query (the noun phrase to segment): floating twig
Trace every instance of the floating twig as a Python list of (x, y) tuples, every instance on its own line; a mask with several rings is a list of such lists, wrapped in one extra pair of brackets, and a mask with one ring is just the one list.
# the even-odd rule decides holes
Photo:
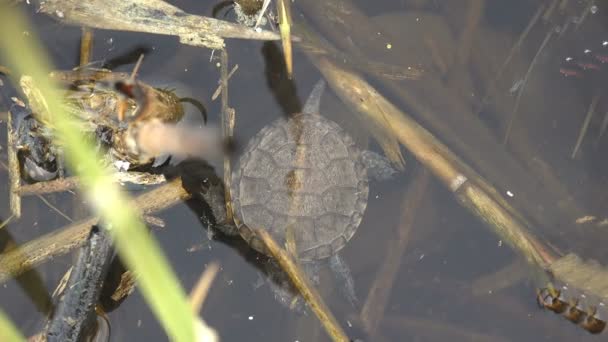
[(17, 138), (13, 121), (13, 114), (9, 110), (7, 124), (7, 149), (8, 161), (9, 183), (9, 204), (12, 215), (18, 220), (21, 216), (21, 196), (17, 193), (20, 186), (20, 179), (21, 177), (16, 146)]
[(61, 21), (74, 24), (97, 28), (124, 31), (131, 31), (178, 36), (181, 43), (213, 49), (222, 49), (224, 45), (224, 38), (233, 38), (267, 40), (276, 40), (280, 38), (276, 33), (262, 30), (258, 31), (225, 21), (187, 13), (176, 7), (160, 0), (132, 0), (127, 2), (118, 0), (105, 1), (97, 0), (48, 0), (41, 3), (39, 10), (56, 18)]
[[(28, 242), (16, 249), (0, 255), (0, 283), (18, 275), (57, 256), (65, 254), (81, 246), (86, 240), (92, 226), (98, 223), (98, 218), (90, 217)], [(176, 179), (139, 196), (134, 201), (136, 206), (142, 214), (148, 214), (165, 209), (181, 201), (190, 198), (190, 194), (182, 188), (181, 179)]]
[(281, 249), (273, 239), (268, 232), (262, 229), (257, 229), (256, 233), (260, 239), (264, 242), (266, 249), (279, 264), (288, 275), (293, 284), (298, 290), (302, 296), (309, 305), (326, 330), (329, 336), (335, 341), (349, 342), (349, 339), (331, 312), (325, 304), (322, 298), (311, 284), (307, 277), (290, 257), (288, 253)]

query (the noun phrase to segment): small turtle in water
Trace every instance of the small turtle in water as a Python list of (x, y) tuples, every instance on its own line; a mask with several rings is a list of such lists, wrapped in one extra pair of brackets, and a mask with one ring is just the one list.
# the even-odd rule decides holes
[[(256, 235), (253, 229), (260, 228), (266, 229), (280, 245), (291, 239), (295, 244), (296, 257), (304, 269), (314, 281), (318, 279), (318, 261), (328, 260), (330, 267), (343, 283), (341, 288), (351, 303), (356, 303), (354, 284), (347, 266), (337, 254), (353, 236), (360, 224), (367, 205), (369, 188), (368, 175), (378, 179), (386, 179), (396, 172), (386, 158), (370, 151), (362, 151), (357, 148), (352, 138), (337, 125), (319, 114), (320, 100), (326, 84), (319, 80), (306, 102), (302, 113), (293, 114), (288, 120), (281, 118), (261, 130), (250, 141), (240, 159), (240, 163), (233, 175), (231, 186), (236, 226), (240, 235), (255, 249), (266, 254), (263, 243)], [(285, 290), (274, 287), (275, 294), (280, 301), (289, 302)]]

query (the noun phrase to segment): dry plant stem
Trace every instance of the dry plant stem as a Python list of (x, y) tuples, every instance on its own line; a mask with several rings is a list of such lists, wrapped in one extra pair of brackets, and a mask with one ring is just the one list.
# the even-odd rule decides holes
[(571, 155), (571, 159), (575, 158), (578, 152), (586, 134), (591, 120), (595, 112), (595, 109), (601, 97), (598, 93), (593, 98), (590, 104), (585, 118), (575, 145), (573, 151)]
[(13, 115), (9, 110), (7, 124), (7, 147), (8, 161), (9, 183), (9, 204), (12, 216), (18, 220), (21, 216), (21, 197), (18, 193), (20, 185), (20, 172), (19, 163), (15, 146), (17, 140), (16, 133), (13, 127)]
[(262, 229), (257, 229), (256, 234), (263, 240), (267, 250), (277, 261), (283, 270), (288, 274), (290, 279), (313, 311), (322, 324), (333, 341), (341, 341), (348, 342), (349, 339), (314, 287), (310, 283), (306, 276), (292, 260), (289, 256), (288, 253), (281, 249), (268, 233)]
[(215, 262), (210, 263), (202, 274), (192, 291), (190, 295), (190, 303), (193, 310), (196, 313), (200, 312), (208, 293), (212, 283), (216, 276), (219, 271), (219, 264)]
[(473, 40), (477, 32), (481, 18), (482, 18), (485, 6), (485, 0), (469, 0), (469, 9), (467, 17), (466, 25), (460, 34), (459, 42), (460, 40), (458, 55), (459, 63), (462, 65), (468, 64)]
[(368, 296), (361, 311), (360, 317), (367, 333), (374, 341), (378, 327), (384, 315), (394, 283), (400, 267), (402, 258), (409, 240), (410, 240), (410, 233), (420, 208), (425, 201), (425, 195), (428, 189), (428, 185), (430, 176), (426, 169), (420, 168), (410, 182), (410, 187), (403, 197), (400, 224), (396, 232), (396, 237), (388, 242), (385, 260), (378, 271), (374, 281), (370, 288)]
[(103, 29), (142, 32), (178, 36), (183, 44), (198, 46), (214, 49), (221, 49), (225, 46), (223, 38), (234, 38), (268, 40), (278, 40), (280, 35), (269, 31), (257, 31), (250, 28), (217, 19), (189, 14), (174, 6), (160, 0), (133, 0), (129, 1), (111, 0), (107, 1), (95, 0), (47, 0), (39, 7), (41, 11), (69, 23)]
[(276, 0), (277, 11), (279, 19), (279, 26), (283, 49), (283, 52), (288, 79), (292, 79), (293, 75), (293, 61), (292, 54), (291, 29), (292, 22), (291, 15), (291, 6), (290, 1), (286, 0)]
[[(235, 122), (235, 110), (228, 105), (228, 83), (229, 79), (228, 66), (228, 54), (226, 49), (222, 49), (221, 54), (220, 73), (221, 99), (222, 117), (221, 121), (223, 138), (226, 141), (231, 142), (233, 138), (233, 133)], [(233, 211), (230, 188), (228, 185), (224, 187), (226, 210), (226, 214), (227, 222), (233, 222)], [(231, 174), (230, 155), (225, 153), (224, 158), (224, 184), (231, 184)]]
[(91, 29), (86, 27), (82, 27), (81, 43), (80, 52), (80, 56), (79, 65), (84, 66), (91, 61), (91, 56), (93, 44), (93, 33)]
[[(92, 226), (98, 222), (98, 218), (92, 217), (70, 225), (26, 243), (14, 250), (0, 255), (0, 284), (5, 281), (41, 264), (54, 257), (65, 254), (81, 246), (86, 241)], [(136, 206), (144, 215), (168, 208), (182, 200), (188, 199), (190, 195), (184, 190), (181, 184), (181, 179), (176, 179), (139, 196), (134, 201)]]
[(533, 265), (546, 266), (552, 256), (536, 251), (541, 244), (516, 217), (503, 208), (490, 194), (498, 194), (495, 190), (490, 192), (479, 186), (477, 179), (468, 179), (457, 166), (463, 164), (448, 148), (406, 114), (402, 112), (379, 93), (362, 78), (340, 67), (325, 58), (317, 58), (313, 57), (313, 61), (321, 71), (334, 91), (344, 102), (361, 107), (368, 107), (372, 106), (377, 109), (374, 116), (369, 116), (370, 120), (391, 122), (389, 134), (393, 134), (404, 146), (448, 188), (454, 193), (458, 200), (489, 226), (495, 234), (524, 256)]

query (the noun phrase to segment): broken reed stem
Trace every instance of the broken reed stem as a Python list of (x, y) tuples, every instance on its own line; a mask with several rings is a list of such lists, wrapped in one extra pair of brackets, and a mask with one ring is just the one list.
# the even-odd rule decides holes
[(325, 58), (308, 53), (315, 64), (326, 78), (330, 86), (343, 101), (357, 107), (376, 108), (375, 115), (369, 115), (370, 120), (385, 122), (390, 122), (388, 134), (393, 135), (426, 167), (447, 187), (451, 190), (460, 202), (491, 228), (494, 233), (516, 250), (523, 254), (530, 264), (545, 267), (557, 256), (538, 250), (542, 244), (528, 230), (525, 223), (500, 205), (500, 201), (493, 198), (498, 192), (478, 175), (468, 174), (471, 179), (467, 178), (465, 168), (458, 166), (467, 165), (456, 156), (442, 143), (405, 113), (401, 111), (385, 98), (364, 79)]
[(395, 238), (390, 240), (386, 248), (386, 258), (382, 263), (371, 286), (366, 300), (360, 314), (360, 318), (367, 333), (373, 340), (375, 336), (380, 323), (384, 315), (395, 280), (399, 271), (403, 255), (407, 246), (413, 226), (420, 208), (424, 204), (430, 178), (429, 173), (426, 169), (419, 167), (416, 173), (409, 183), (410, 185), (403, 197), (401, 208), (400, 223), (395, 234)]
[(12, 216), (16, 219), (21, 218), (21, 197), (17, 192), (20, 186), (20, 170), (16, 147), (15, 146), (17, 139), (16, 133), (13, 126), (13, 115), (10, 110), (8, 113), (7, 126), (7, 147), (8, 161), (9, 183), (9, 204)]
[(348, 342), (349, 339), (325, 303), (320, 295), (310, 283), (307, 277), (291, 259), (287, 253), (279, 247), (267, 231), (258, 228), (256, 231), (257, 236), (264, 242), (266, 249), (279, 264), (283, 270), (287, 273), (291, 281), (311, 308), (326, 330), (326, 331), (333, 341), (341, 341)]
[[(28, 242), (11, 251), (0, 255), (0, 284), (11, 278), (19, 275), (28, 270), (41, 264), (54, 257), (65, 254), (83, 245), (87, 240), (91, 227), (98, 222), (98, 218), (90, 217)], [(181, 179), (176, 179), (138, 196), (134, 201), (135, 205), (142, 214), (148, 214), (168, 208), (181, 201), (191, 197), (182, 187)]]

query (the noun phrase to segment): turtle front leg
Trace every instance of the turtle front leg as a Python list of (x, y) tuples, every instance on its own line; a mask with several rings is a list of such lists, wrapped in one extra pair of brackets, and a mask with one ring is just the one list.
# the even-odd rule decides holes
[(365, 150), (361, 152), (361, 161), (365, 166), (367, 170), (368, 176), (371, 179), (379, 181), (389, 180), (398, 172), (392, 165), (388, 158), (375, 152)]

